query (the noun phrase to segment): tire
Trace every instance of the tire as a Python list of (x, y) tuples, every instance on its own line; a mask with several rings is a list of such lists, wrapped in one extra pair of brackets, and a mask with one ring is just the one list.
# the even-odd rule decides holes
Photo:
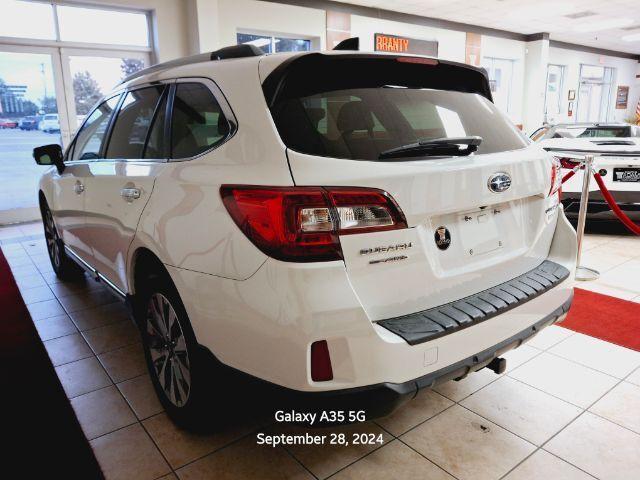
[(144, 282), (144, 288), (136, 294), (136, 306), (134, 313), (141, 332), (143, 347), (149, 373), (156, 393), (166, 412), (177, 425), (192, 431), (208, 431), (222, 424), (221, 416), (223, 399), (213, 394), (213, 385), (223, 383), (224, 372), (220, 365), (198, 345), (185, 308), (173, 283), (166, 272), (150, 274)]
[(64, 244), (58, 233), (52, 214), (46, 202), (41, 207), (41, 211), (47, 248), (52, 267), (57, 277), (63, 280), (77, 280), (83, 277), (84, 272), (78, 265), (67, 256), (64, 248)]

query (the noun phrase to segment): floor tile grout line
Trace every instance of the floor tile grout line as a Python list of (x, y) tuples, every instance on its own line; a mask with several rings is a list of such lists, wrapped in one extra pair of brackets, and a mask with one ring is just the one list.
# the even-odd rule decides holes
[(580, 405), (574, 403), (542, 389), (517, 378), (511, 376), (507, 374), (509, 378), (518, 382), (526, 386), (536, 390), (542, 393), (544, 393), (554, 398), (570, 405), (578, 408), (582, 410), (585, 408)]
[[(232, 445), (236, 444), (254, 434), (259, 433), (263, 426), (259, 426), (258, 428), (254, 429), (243, 435), (235, 439), (230, 442), (194, 459), (174, 469), (169, 463), (170, 468), (175, 472), (204, 458), (215, 453), (217, 453)], [(161, 412), (159, 413), (148, 417), (145, 421), (152, 418), (162, 414), (169, 415), (165, 412)], [(153, 438), (150, 434), (152, 440), (153, 442)], [(144, 429), (144, 423), (143, 426)]]
[[(138, 420), (138, 422), (145, 433), (149, 438), (154, 446), (166, 463), (169, 468), (171, 473), (172, 473), (177, 477), (176, 469), (174, 469), (170, 462), (166, 457), (153, 437), (147, 429), (143, 423), (142, 420)], [(155, 415), (153, 415), (147, 418), (153, 418)], [(163, 411), (157, 415), (165, 412)], [(161, 476), (157, 478), (161, 478)], [(126, 397), (125, 400), (126, 402)], [(134, 414), (135, 416), (135, 411)]]
[(388, 443), (384, 443), (381, 445), (377, 446), (352, 462), (351, 462), (343, 467), (339, 468), (338, 470), (323, 478), (322, 480), (327, 480), (342, 471), (346, 469), (365, 458), (377, 451), (383, 448), (398, 438), (392, 435), (391, 434), (391, 439)]
[[(509, 471), (498, 480), (503, 479), (516, 468), (533, 455), (539, 450), (547, 451), (544, 447), (562, 432), (577, 421), (581, 417), (592, 407), (599, 401), (607, 395), (628, 377), (633, 372), (632, 370), (624, 379), (620, 379), (617, 383), (610, 388), (594, 401), (585, 408), (581, 407), (584, 410), (570, 422), (553, 435), (541, 445), (534, 450), (531, 454), (526, 457)], [(566, 459), (560, 457), (559, 458), (582, 471), (584, 470)], [(604, 420), (608, 421), (610, 420), (606, 419)], [(588, 475), (595, 476), (590, 474)]]
[(458, 403), (454, 401), (445, 396), (448, 399), (455, 403), (453, 403), (441, 411), (425, 420), (415, 425), (396, 438), (399, 441), (416, 453), (457, 480), (460, 480), (454, 474), (450, 472), (440, 465), (433, 460), (429, 458), (425, 455), (403, 440), (403, 436), (414, 430), (420, 426), (442, 414), (456, 405)]
[[(572, 359), (563, 356), (553, 352), (547, 351), (548, 354), (562, 359), (583, 367), (595, 372), (602, 374), (615, 379), (620, 379), (620, 377), (589, 366)], [(602, 340), (602, 341), (621, 348), (625, 348), (613, 343)], [(640, 366), (640, 361), (634, 366), (636, 367)], [(596, 338), (595, 336), (590, 338)]]
[[(303, 464), (301, 460), (300, 460), (291, 452), (283, 445), (278, 448), (282, 448), (287, 455), (291, 458), (298, 464), (306, 471), (315, 479), (317, 480), (321, 480), (318, 476), (313, 473), (308, 467)], [(324, 477), (327, 479), (334, 475), (333, 474), (328, 477)]]

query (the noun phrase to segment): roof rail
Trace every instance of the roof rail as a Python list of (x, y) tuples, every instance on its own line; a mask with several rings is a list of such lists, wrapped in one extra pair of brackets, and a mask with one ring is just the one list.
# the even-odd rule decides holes
[(241, 44), (221, 48), (221, 49), (211, 52), (198, 54), (169, 61), (154, 65), (134, 73), (124, 78), (120, 83), (121, 84), (142, 76), (152, 73), (180, 66), (210, 61), (214, 61), (238, 58), (252, 57), (264, 55), (263, 51), (254, 45), (248, 44)]

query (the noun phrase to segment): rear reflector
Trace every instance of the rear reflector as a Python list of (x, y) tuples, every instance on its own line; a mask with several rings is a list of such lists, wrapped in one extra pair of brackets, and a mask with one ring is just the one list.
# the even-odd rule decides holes
[(339, 236), (344, 235), (407, 228), (406, 220), (396, 203), (386, 192), (376, 189), (353, 187), (265, 187), (234, 185), (222, 185), (221, 190), (222, 201), (236, 224), (255, 245), (266, 254), (279, 260), (301, 262), (337, 260), (342, 258)]
[(332, 369), (327, 340), (315, 341), (311, 346), (311, 374), (312, 380), (317, 382), (324, 381), (328, 381), (333, 379)]

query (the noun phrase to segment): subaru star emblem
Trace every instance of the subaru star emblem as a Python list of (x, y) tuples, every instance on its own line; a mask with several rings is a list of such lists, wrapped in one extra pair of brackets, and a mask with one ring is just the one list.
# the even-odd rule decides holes
[(490, 176), (488, 183), (488, 187), (492, 192), (499, 193), (506, 191), (511, 185), (511, 177), (507, 173), (503, 172), (499, 172)]
[(445, 226), (441, 226), (436, 229), (434, 236), (435, 242), (438, 249), (444, 250), (448, 249), (451, 243), (451, 236), (449, 231)]

